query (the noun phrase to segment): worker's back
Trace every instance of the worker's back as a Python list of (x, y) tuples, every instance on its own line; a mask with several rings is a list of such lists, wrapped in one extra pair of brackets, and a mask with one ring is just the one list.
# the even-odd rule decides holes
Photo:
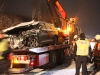
[(4, 35), (4, 33), (0, 33), (0, 74), (1, 74), (5, 72), (7, 72), (10, 67), (10, 60), (7, 59), (9, 58), (7, 58), (11, 51), (11, 50), (8, 45), (8, 42)]

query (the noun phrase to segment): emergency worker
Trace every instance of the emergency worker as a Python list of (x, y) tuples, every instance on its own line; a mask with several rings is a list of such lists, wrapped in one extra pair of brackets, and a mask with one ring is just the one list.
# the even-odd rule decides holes
[(89, 40), (87, 40), (84, 33), (81, 33), (80, 35), (80, 39), (77, 40), (75, 45), (74, 48), (74, 56), (76, 59), (76, 63), (75, 61), (76, 65), (76, 71), (75, 75), (79, 75), (80, 73), (80, 68), (82, 64), (82, 75), (86, 75), (87, 73), (87, 62), (88, 58), (91, 58), (91, 49)]
[(72, 43), (72, 51), (74, 51), (74, 47), (77, 40), (78, 40), (78, 36), (76, 35), (75, 35), (73, 40)]
[(96, 39), (94, 48), (93, 52), (94, 62), (94, 68), (95, 66), (94, 70), (96, 71), (99, 71), (100, 69), (100, 35), (96, 35), (95, 38)]
[(8, 72), (8, 70), (10, 67), (10, 60), (8, 60), (8, 56), (11, 52), (10, 46), (6, 37), (4, 36), (6, 35), (2, 32), (0, 32), (0, 74), (2, 74), (6, 72)]
[(75, 46), (75, 43), (78, 39), (78, 35), (76, 35), (75, 34), (74, 39), (72, 42), (73, 46)]
[[(75, 46), (77, 39), (78, 41), (78, 35), (74, 35), (74, 38), (72, 42), (72, 48), (71, 46), (72, 55), (73, 57), (74, 47)], [(74, 57), (73, 60), (75, 61)]]

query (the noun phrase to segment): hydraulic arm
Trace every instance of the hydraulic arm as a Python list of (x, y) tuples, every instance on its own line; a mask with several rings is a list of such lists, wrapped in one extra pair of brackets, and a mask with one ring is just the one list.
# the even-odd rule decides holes
[[(67, 14), (62, 7), (58, 0), (46, 0), (49, 8), (52, 15), (52, 17), (57, 27), (60, 26), (60, 27), (62, 30), (66, 30), (67, 26)], [(55, 18), (55, 15), (59, 17), (58, 18), (61, 23), (60, 24), (62, 25), (60, 25), (55, 22), (58, 22), (57, 18)], [(57, 25), (58, 25), (59, 26), (57, 26)]]

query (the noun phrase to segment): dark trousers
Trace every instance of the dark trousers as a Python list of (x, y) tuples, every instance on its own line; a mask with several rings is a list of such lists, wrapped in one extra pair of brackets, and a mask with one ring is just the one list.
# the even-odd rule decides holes
[(5, 59), (1, 59), (3, 60), (0, 60), (0, 74), (2, 74), (6, 72), (7, 72), (10, 67), (10, 60)]
[(87, 71), (87, 56), (77, 56), (76, 61), (76, 74), (74, 75), (80, 75), (80, 70), (82, 64), (82, 75), (86, 75)]
[(94, 56), (94, 66), (95, 68), (94, 69), (99, 71), (100, 69), (100, 56)]

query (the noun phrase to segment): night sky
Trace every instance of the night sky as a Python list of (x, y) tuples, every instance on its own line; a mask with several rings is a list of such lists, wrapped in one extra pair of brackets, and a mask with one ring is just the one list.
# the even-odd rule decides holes
[[(87, 35), (87, 37), (91, 38), (95, 36), (96, 34), (100, 34), (99, 30), (100, 31), (99, 27), (100, 29), (100, 0), (59, 0), (59, 1), (66, 12), (68, 17), (68, 18), (73, 17), (77, 18), (76, 25), (81, 28), (83, 32)], [(4, 13), (15, 13), (20, 14), (24, 16), (31, 17), (32, 15), (33, 8), (31, 8), (37, 3), (35, 2), (33, 1), (38, 1), (40, 2), (36, 2), (38, 3), (42, 4), (42, 0), (0, 0), (1, 4), (0, 2), (0, 6), (3, 2), (4, 3), (4, 7), (6, 8), (4, 11)]]
[(77, 19), (76, 24), (79, 25), (77, 26), (81, 28), (83, 32), (87, 35), (87, 37), (93, 38), (96, 34), (100, 34), (100, 0), (59, 0), (65, 10), (66, 10), (68, 17), (76, 17)]

